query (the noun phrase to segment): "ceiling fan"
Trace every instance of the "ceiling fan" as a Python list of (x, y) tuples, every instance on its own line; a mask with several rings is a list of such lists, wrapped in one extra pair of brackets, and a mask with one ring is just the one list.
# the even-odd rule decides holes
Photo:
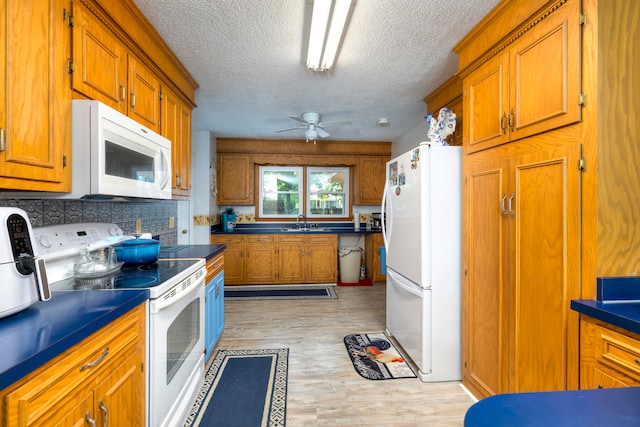
[(275, 133), (290, 131), (300, 129), (306, 129), (305, 134), (306, 142), (313, 141), (315, 145), (318, 136), (325, 138), (330, 135), (323, 129), (327, 125), (350, 125), (351, 121), (344, 120), (338, 121), (320, 122), (320, 113), (307, 112), (302, 114), (302, 118), (295, 116), (289, 116), (290, 118), (304, 124), (297, 127), (279, 130)]

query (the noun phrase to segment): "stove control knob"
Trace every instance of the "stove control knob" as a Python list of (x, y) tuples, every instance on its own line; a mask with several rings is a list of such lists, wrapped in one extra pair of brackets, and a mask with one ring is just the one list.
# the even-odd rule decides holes
[(123, 234), (123, 232), (121, 228), (117, 226), (112, 226), (114, 227), (110, 227), (108, 231), (111, 236), (122, 236)]
[(38, 242), (39, 245), (44, 248), (50, 248), (52, 245), (49, 239), (46, 235), (44, 235), (39, 237)]

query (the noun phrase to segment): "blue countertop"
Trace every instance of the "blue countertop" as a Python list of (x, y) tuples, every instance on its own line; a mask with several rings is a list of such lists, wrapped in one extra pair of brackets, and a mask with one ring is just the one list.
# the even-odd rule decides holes
[(187, 245), (165, 246), (161, 246), (160, 251), (160, 258), (204, 258), (208, 260), (220, 254), (227, 246), (223, 244), (212, 244), (210, 245)]
[(147, 300), (150, 292), (145, 289), (133, 290), (67, 291), (53, 292), (51, 300), (44, 302), (37, 302), (25, 310), (0, 320), (0, 346), (2, 353), (0, 360), (0, 391), (52, 359)]
[[(364, 224), (355, 232), (353, 223), (349, 222), (317, 222), (319, 227), (326, 229), (326, 231), (283, 231), (282, 227), (291, 227), (294, 223), (237, 223), (234, 232), (223, 232), (219, 226), (211, 226), (211, 234), (286, 234), (352, 234), (357, 235), (376, 234), (382, 232), (379, 230), (367, 230)], [(313, 221), (309, 221), (307, 227), (317, 223)]]
[(632, 388), (602, 389), (552, 392), (506, 394), (496, 395), (477, 402), (465, 414), (464, 427), (536, 426), (553, 427), (581, 426), (610, 426), (623, 427), (640, 425), (640, 387)]

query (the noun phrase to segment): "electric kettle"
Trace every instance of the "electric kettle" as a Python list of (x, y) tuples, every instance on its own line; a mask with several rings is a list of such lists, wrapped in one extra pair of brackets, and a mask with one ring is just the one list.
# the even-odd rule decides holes
[(1, 290), (0, 307), (0, 318), (22, 311), (37, 301), (45, 301), (50, 299), (51, 295), (45, 268), (45, 261), (38, 256), (37, 247), (35, 243), (33, 231), (26, 212), (18, 208), (0, 207), (0, 286)]

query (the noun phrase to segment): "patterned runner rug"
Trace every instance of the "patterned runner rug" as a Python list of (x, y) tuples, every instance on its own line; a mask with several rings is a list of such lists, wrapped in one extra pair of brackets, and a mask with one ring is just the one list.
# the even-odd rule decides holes
[(371, 333), (367, 334), (352, 334), (344, 337), (344, 342), (354, 367), (358, 374), (367, 379), (374, 380), (380, 380), (400, 378), (415, 378), (416, 376), (410, 367), (390, 341), (389, 341), (384, 333)]
[(287, 389), (288, 349), (265, 349), (261, 350), (219, 350), (206, 373), (205, 381), (184, 427), (202, 427), (217, 426), (234, 427), (263, 426), (278, 427), (285, 426)]
[(243, 300), (288, 299), (337, 299), (337, 295), (335, 291), (335, 286), (329, 285), (284, 285), (270, 286), (254, 285), (252, 286), (225, 286), (224, 295), (226, 300)]

